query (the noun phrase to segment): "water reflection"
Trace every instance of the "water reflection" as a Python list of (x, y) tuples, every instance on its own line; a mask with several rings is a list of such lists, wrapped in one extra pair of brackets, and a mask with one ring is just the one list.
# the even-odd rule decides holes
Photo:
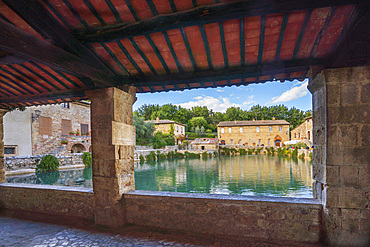
[(311, 173), (312, 167), (308, 161), (287, 159), (274, 156), (233, 156), (231, 157), (225, 157), (206, 159), (201, 159), (177, 160), (142, 163), (137, 163), (135, 169), (136, 190), (174, 191), (181, 192), (198, 192), (203, 193), (226, 194), (258, 195), (275, 196), (312, 197), (312, 184)]
[[(302, 160), (281, 158), (276, 156), (254, 156), (237, 156), (202, 159), (187, 159), (177, 160), (153, 161), (141, 163), (135, 163), (135, 184), (136, 190), (168, 191), (225, 194), (259, 195), (270, 196), (312, 197), (312, 167), (310, 162)], [(16, 183), (25, 183), (50, 184), (83, 187), (92, 187), (92, 167), (81, 169), (57, 172), (55, 173), (7, 177), (7, 182)]]

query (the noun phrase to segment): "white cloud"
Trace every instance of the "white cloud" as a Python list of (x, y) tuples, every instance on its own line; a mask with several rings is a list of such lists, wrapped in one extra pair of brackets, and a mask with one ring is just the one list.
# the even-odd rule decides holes
[(232, 103), (229, 98), (223, 97), (216, 98), (211, 96), (198, 96), (194, 98), (194, 101), (191, 101), (179, 104), (175, 104), (185, 108), (190, 109), (191, 107), (198, 106), (207, 106), (209, 110), (210, 109), (211, 109), (216, 112), (224, 112), (230, 107), (246, 107), (251, 104), (254, 103), (253, 98), (255, 96), (249, 96), (247, 101), (241, 104)]
[(283, 92), (280, 96), (274, 97), (272, 99), (271, 103), (279, 103), (286, 102), (290, 101), (295, 100), (304, 96), (308, 94), (308, 90), (307, 87), (308, 83), (306, 80), (304, 83), (299, 86), (295, 87), (292, 88), (287, 91)]
[(224, 92), (224, 90), (220, 89), (215, 90), (218, 92)]

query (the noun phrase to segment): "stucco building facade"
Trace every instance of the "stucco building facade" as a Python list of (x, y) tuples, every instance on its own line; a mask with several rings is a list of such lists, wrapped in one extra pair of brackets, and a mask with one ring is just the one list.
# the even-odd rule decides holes
[(24, 111), (16, 110), (6, 113), (4, 117), (4, 128), (7, 132), (4, 135), (4, 141), (6, 156), (25, 156), (47, 154), (65, 154), (70, 152), (75, 153), (89, 151), (91, 145), (90, 110), (90, 106), (89, 102), (84, 101), (82, 102), (66, 103), (54, 105), (49, 105), (33, 107), (27, 107)]
[(289, 122), (282, 120), (264, 120), (242, 121), (228, 121), (220, 122), (217, 127), (217, 134), (221, 145), (234, 145), (257, 146), (282, 146), (282, 143), (289, 140)]
[(297, 127), (291, 131), (291, 140), (296, 140), (298, 141), (306, 139), (312, 143), (312, 138), (313, 120), (312, 122), (313, 117), (311, 116), (306, 118), (305, 118), (304, 122)]
[(197, 138), (191, 142), (192, 147), (199, 150), (217, 150), (219, 145), (218, 140), (217, 138)]

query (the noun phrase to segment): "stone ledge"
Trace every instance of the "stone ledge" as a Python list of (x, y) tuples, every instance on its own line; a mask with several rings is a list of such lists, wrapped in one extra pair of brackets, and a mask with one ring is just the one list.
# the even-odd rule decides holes
[(73, 192), (93, 193), (93, 189), (92, 188), (78, 187), (59, 186), (51, 185), (30, 184), (14, 183), (0, 183), (0, 187), (7, 188), (16, 188), (31, 189), (50, 190), (66, 191)]
[[(19, 170), (15, 170), (7, 171), (5, 172), (6, 176), (20, 175), (23, 174), (35, 173), (35, 169), (21, 169)], [(59, 166), (59, 169), (57, 170), (65, 170), (72, 169), (85, 168), (85, 165), (83, 164), (80, 164), (76, 165), (71, 165)]]
[(319, 200), (312, 198), (304, 198), (282, 197), (278, 197), (256, 196), (232, 195), (214, 194), (190, 193), (171, 192), (155, 191), (144, 191), (134, 190), (136, 191), (131, 191), (124, 194), (125, 198), (129, 197), (129, 198), (137, 196), (141, 196), (145, 197), (149, 196), (156, 197), (167, 197), (191, 199), (202, 199), (221, 200), (226, 201), (224, 200), (247, 202), (264, 202), (285, 203), (304, 204), (308, 204), (317, 205), (318, 208), (321, 208), (321, 204)]

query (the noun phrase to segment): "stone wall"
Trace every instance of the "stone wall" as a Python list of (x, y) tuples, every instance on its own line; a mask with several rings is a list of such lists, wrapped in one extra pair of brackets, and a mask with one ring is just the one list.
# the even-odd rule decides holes
[[(61, 146), (61, 141), (64, 140), (70, 141), (66, 136), (62, 136), (62, 119), (71, 120), (72, 122), (72, 132), (77, 132), (81, 133), (81, 124), (87, 124), (90, 132), (91, 127), (90, 122), (90, 109), (89, 104), (85, 103), (69, 103), (69, 108), (63, 107), (64, 104), (50, 105), (29, 107), (32, 111), (36, 110), (40, 110), (42, 117), (52, 117), (52, 136), (44, 135), (40, 135), (39, 125), (40, 120), (36, 119), (32, 124), (32, 143), (33, 147), (32, 149), (33, 155), (37, 155), (53, 153), (57, 149)], [(91, 144), (84, 143), (81, 142), (81, 145), (85, 146), (88, 151)], [(68, 146), (70, 152), (71, 145)]]
[(316, 199), (307, 199), (277, 198), (215, 195), (162, 192), (135, 191), (124, 194), (124, 200), (126, 207), (126, 211), (127, 223), (144, 226), (156, 227), (189, 231), (197, 233), (203, 233), (266, 239), (299, 241), (304, 242), (318, 242), (320, 238), (320, 231), (321, 205)]
[(311, 118), (307, 118), (309, 119), (305, 119), (305, 121), (297, 127), (291, 131), (291, 140), (298, 140), (307, 139), (310, 141), (312, 141), (313, 120), (312, 118)]
[(369, 166), (370, 156), (369, 147), (370, 119), (369, 98), (370, 86), (370, 67), (357, 67), (353, 68), (331, 69), (325, 70), (309, 81), (309, 88), (313, 95), (314, 144), (313, 159), (313, 176), (316, 181), (313, 185), (314, 197), (322, 201), (324, 208), (324, 225), (327, 243), (336, 246), (368, 246), (369, 242), (370, 222), (369, 197), (370, 191), (369, 180)]
[[(5, 157), (5, 170), (8, 171), (24, 169), (35, 169), (37, 165), (41, 160), (43, 156), (44, 155), (37, 155), (35, 156), (23, 156)], [(83, 164), (82, 159), (82, 154), (74, 154), (70, 156), (63, 156), (57, 157), (61, 167), (62, 166), (72, 165), (79, 164)]]
[(60, 215), (80, 217), (88, 219), (93, 219), (93, 193), (91, 188), (79, 188), (60, 186), (34, 185), (32, 184), (0, 184), (0, 208), (12, 210), (31, 212), (44, 213), (54, 215)]

